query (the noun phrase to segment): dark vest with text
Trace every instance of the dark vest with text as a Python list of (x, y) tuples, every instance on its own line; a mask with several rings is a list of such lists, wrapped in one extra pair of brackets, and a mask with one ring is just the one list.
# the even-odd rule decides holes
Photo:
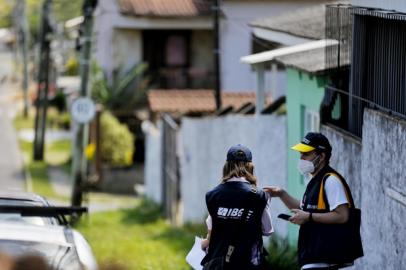
[[(325, 165), (316, 176), (311, 179), (307, 186), (301, 202), (301, 208), (303, 211), (315, 213), (325, 213), (330, 211), (328, 202), (325, 191), (322, 195), (320, 195), (320, 189), (323, 182), (323, 186), (326, 181), (322, 181), (327, 177), (327, 174), (332, 173), (340, 178), (345, 188), (349, 191), (349, 187), (344, 178), (328, 165)], [(327, 226), (324, 224), (313, 222), (308, 222), (300, 226), (298, 245), (298, 257), (300, 266), (311, 263), (333, 263), (333, 262), (319, 257), (315, 254), (320, 254), (314, 244), (318, 241), (324, 241), (317, 236), (321, 226)], [(336, 227), (337, 226), (341, 226), (337, 224), (328, 225), (333, 235)], [(320, 200), (320, 196), (323, 196), (323, 200)], [(312, 246), (312, 248), (308, 247)]]
[[(230, 269), (248, 269), (251, 263), (252, 249), (255, 245), (260, 249), (259, 252), (262, 252), (263, 245), (262, 240), (262, 225), (261, 218), (267, 203), (267, 199), (265, 194), (262, 190), (254, 188), (247, 182), (226, 182), (217, 186), (206, 194), (206, 202), (209, 213), (212, 218), (213, 223), (208, 253), (202, 262), (202, 266), (208, 261), (214, 258), (229, 255)], [(246, 220), (241, 219), (246, 216)]]

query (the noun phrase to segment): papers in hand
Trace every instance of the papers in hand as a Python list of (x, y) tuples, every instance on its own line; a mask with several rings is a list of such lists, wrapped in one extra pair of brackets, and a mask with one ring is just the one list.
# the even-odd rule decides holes
[(189, 252), (186, 257), (186, 261), (196, 270), (200, 270), (203, 268), (200, 264), (205, 255), (205, 253), (201, 248), (201, 246), (202, 238), (195, 236), (195, 242), (192, 248)]

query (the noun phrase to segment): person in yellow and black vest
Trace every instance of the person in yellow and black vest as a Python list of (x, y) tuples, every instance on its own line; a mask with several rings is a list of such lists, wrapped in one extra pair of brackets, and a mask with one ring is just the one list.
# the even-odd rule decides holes
[[(301, 201), (291, 196), (283, 188), (272, 186), (263, 189), (273, 197), (279, 197), (282, 201), (293, 213), (289, 221), (300, 226), (298, 244), (298, 258), (301, 269), (313, 269), (334, 270), (352, 265), (356, 258), (363, 256), (362, 245), (359, 232), (360, 210), (355, 208), (350, 189), (346, 181), (342, 176), (329, 166), (332, 148), (327, 138), (321, 133), (309, 132), (301, 142), (290, 148), (301, 153), (297, 168), (306, 180), (307, 184), (305, 192)], [(352, 216), (357, 215), (358, 219)], [(355, 210), (359, 212), (353, 214)]]
[(252, 153), (248, 148), (239, 144), (230, 148), (227, 154), (227, 160), (224, 165), (223, 170), (223, 176), (220, 184), (210, 191), (206, 193), (206, 203), (209, 215), (206, 221), (208, 232), (207, 238), (202, 241), (202, 248), (208, 253), (201, 263), (204, 270), (218, 270), (222, 269), (239, 270), (262, 270), (269, 269), (265, 259), (266, 251), (263, 246), (262, 235), (270, 235), (273, 231), (269, 209), (270, 196), (265, 193), (262, 189), (257, 189), (257, 180), (254, 174), (254, 166), (252, 162)]

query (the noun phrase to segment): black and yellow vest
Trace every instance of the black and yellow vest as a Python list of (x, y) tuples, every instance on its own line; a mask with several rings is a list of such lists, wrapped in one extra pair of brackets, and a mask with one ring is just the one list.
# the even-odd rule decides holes
[[(340, 226), (345, 226), (342, 224), (324, 224), (313, 222), (308, 222), (300, 226), (298, 246), (298, 257), (300, 266), (311, 263), (325, 263), (338, 264), (345, 262), (346, 258), (342, 258), (340, 254), (334, 254), (337, 252), (325, 252), (322, 247), (326, 245), (330, 245), (334, 246), (334, 243), (325, 243), (325, 241), (329, 241), (322, 235), (326, 232), (329, 234), (335, 234)], [(326, 178), (333, 175), (341, 181), (344, 187), (350, 207), (354, 207), (353, 199), (348, 185), (345, 179), (333, 169), (330, 166), (326, 165), (318, 174), (311, 179), (306, 188), (301, 204), (302, 210), (313, 213), (326, 213), (330, 211), (328, 202), (324, 188)]]

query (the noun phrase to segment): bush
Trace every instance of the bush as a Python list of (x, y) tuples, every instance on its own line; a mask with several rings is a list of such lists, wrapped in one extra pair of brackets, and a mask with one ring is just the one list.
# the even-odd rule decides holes
[(66, 97), (62, 90), (58, 90), (53, 98), (49, 100), (49, 105), (50, 107), (54, 107), (60, 112), (62, 112), (66, 111), (67, 107)]
[(130, 166), (132, 163), (132, 159), (134, 151), (134, 136), (129, 130), (127, 126), (122, 124), (109, 112), (103, 112), (101, 116), (101, 152), (102, 160), (113, 166), (121, 167)]
[(59, 129), (69, 130), (70, 126), (70, 122), (71, 120), (70, 115), (68, 112), (64, 112), (60, 113), (56, 109), (52, 108), (48, 108), (47, 119), (47, 123), (48, 127), (52, 128)]
[(74, 76), (78, 75), (79, 68), (79, 64), (77, 59), (74, 57), (70, 57), (67, 61), (65, 65), (65, 74), (68, 76)]
[(269, 255), (267, 257), (268, 262), (271, 266), (271, 269), (286, 270), (295, 270), (300, 269), (297, 260), (297, 250), (293, 247), (288, 244), (287, 240), (284, 240), (274, 236), (271, 239), (270, 244), (268, 248)]

